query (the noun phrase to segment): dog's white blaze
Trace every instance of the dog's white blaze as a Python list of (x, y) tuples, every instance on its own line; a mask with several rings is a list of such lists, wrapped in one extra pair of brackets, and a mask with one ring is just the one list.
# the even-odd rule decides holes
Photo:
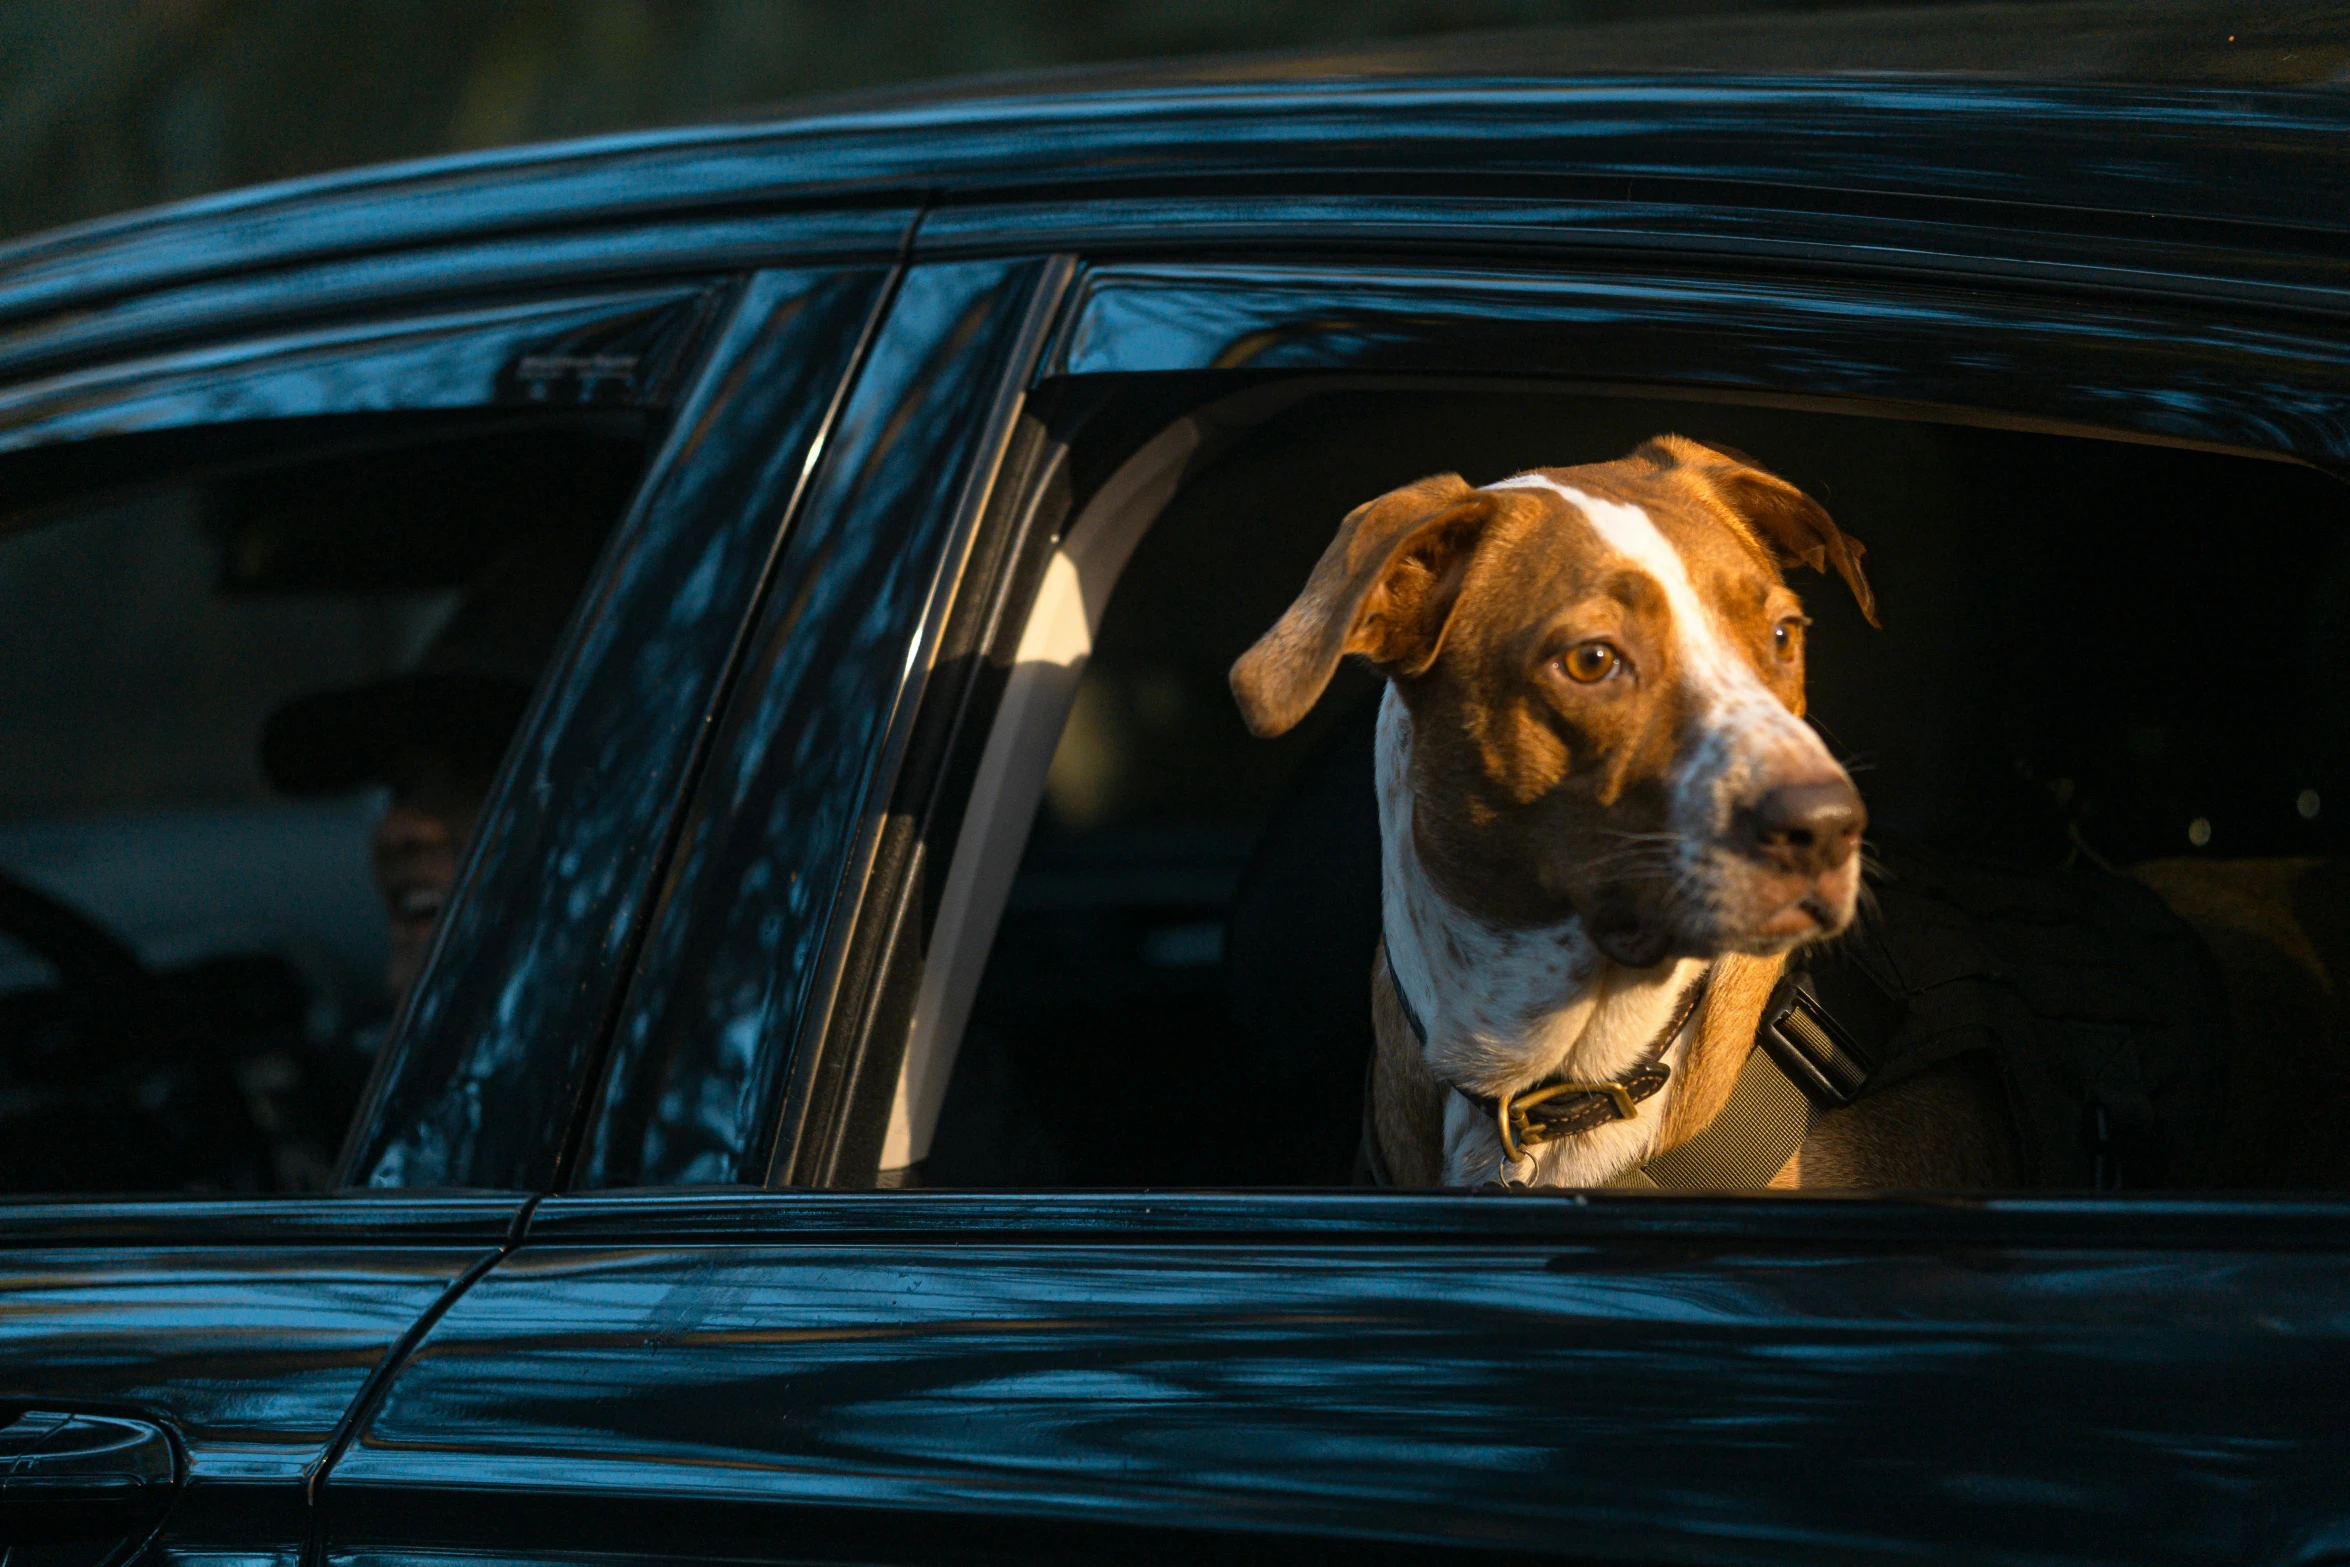
[[(1430, 880), (1415, 851), (1410, 715), (1392, 686), (1383, 695), (1377, 734), (1375, 775), (1381, 822), (1383, 924), (1391, 973), (1430, 1033), (1422, 1058), (1440, 1079), (1487, 1093), (1516, 1090), (1559, 1074), (1584, 1080), (1613, 1080), (1636, 1065), (1703, 964), (1688, 958), (1635, 974), (1604, 962), (1576, 919), (1532, 928), (1499, 929), (1450, 903)], [(1500, 1175), (1545, 1186), (1601, 1185), (1649, 1156), (1678, 1078), (1640, 1107), (1639, 1116), (1538, 1147), (1529, 1158), (1505, 1169), (1497, 1130), (1461, 1095), (1447, 1095), (1444, 1180), (1471, 1186)], [(1663, 1057), (1677, 1071), (1686, 1047), (1686, 1033)]]
[(1691, 871), (1700, 840), (1724, 826), (1728, 802), (1745, 780), (1737, 775), (1770, 752), (1784, 758), (1790, 753), (1826, 772), (1836, 766), (1818, 735), (1780, 702), (1727, 640), (1714, 613), (1692, 585), (1683, 557), (1640, 506), (1604, 500), (1540, 474), (1524, 474), (1492, 484), (1488, 489), (1537, 488), (1552, 491), (1578, 511), (1608, 547), (1649, 575), (1664, 593), (1686, 683), (1699, 700), (1699, 727), (1673, 782), (1674, 817), (1684, 841), (1684, 872)]
[(1663, 589), (1688, 681), (1713, 705), (1740, 707), (1755, 697), (1781, 713), (1786, 712), (1745, 662), (1726, 645), (1714, 615), (1695, 590), (1680, 552), (1658, 529), (1642, 507), (1604, 500), (1542, 475), (1526, 474), (1497, 482), (1488, 489), (1547, 488), (1575, 507), (1611, 549), (1635, 563)]

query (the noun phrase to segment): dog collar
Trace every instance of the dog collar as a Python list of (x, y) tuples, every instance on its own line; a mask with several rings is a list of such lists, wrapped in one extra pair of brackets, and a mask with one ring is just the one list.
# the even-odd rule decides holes
[[(1617, 1079), (1597, 1082), (1555, 1079), (1498, 1095), (1479, 1095), (1456, 1084), (1445, 1084), (1494, 1121), (1506, 1157), (1512, 1162), (1524, 1157), (1527, 1148), (1575, 1135), (1614, 1121), (1636, 1118), (1638, 1104), (1659, 1092), (1669, 1080), (1671, 1069), (1661, 1059), (1692, 1018), (1706, 993), (1711, 975), (1710, 967), (1690, 983), (1670, 1020), (1652, 1041), (1641, 1063)], [(1424, 1053), (1428, 1040), (1427, 1027), (1388, 961), (1386, 967), (1390, 986), (1406, 1021)]]

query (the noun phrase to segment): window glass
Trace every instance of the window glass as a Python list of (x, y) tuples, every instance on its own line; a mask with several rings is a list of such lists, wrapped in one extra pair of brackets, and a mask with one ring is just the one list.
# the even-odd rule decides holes
[(332, 447), (286, 427), (278, 458), (223, 476), (164, 482), (0, 525), (0, 1025), (0, 1190), (296, 1190), (323, 1185), (391, 1014), (416, 971), (491, 775), (642, 461), (634, 418), (595, 428), (522, 428), (385, 445), (387, 427), (334, 420)]
[[(2331, 999), (2350, 935), (2350, 886), (2335, 870), (2350, 801), (2350, 489), (2307, 467), (2135, 444), (1757, 408), (1545, 394), (1358, 390), (1307, 396), (1193, 464), (1118, 578), (1066, 716), (954, 1066), (935, 1138), (907, 1185), (1346, 1184), (1356, 1176), (1381, 915), (1372, 733), (1382, 682), (1351, 659), (1305, 721), (1276, 740), (1249, 736), (1227, 683), (1232, 662), (1282, 616), (1349, 510), (1433, 472), (1485, 484), (1528, 468), (1608, 461), (1669, 430), (1739, 450), (1804, 489), (1864, 544), (1884, 627), (1874, 630), (1835, 579), (1790, 572), (1808, 614), (1810, 717), (1865, 796), (1884, 907), (1944, 882), (2007, 892), (1966, 891), (1969, 949), (2003, 953), (1968, 981), (2015, 1000), (2017, 1042), (1970, 1058), (2013, 1109), (2014, 1185), (2321, 1186), (2350, 1178), (2318, 1104), (2350, 1109), (2350, 1032)], [(1914, 966), (1889, 976), (1891, 1020), (1855, 1019), (1863, 1035), (1930, 1014)], [(2183, 1152), (2196, 1117), (2227, 1123), (2227, 1148)], [(2010, 1081), (2044, 1067), (2055, 1087)]]
[(709, 764), (681, 825), (679, 846), (615, 1030), (614, 1045), (576, 1180), (581, 1188), (757, 1182), (766, 1177), (776, 1128), (811, 1063), (795, 1051), (801, 1012), (821, 985), (835, 889), (841, 886), (904, 666), (905, 638), (928, 608), (942, 547), (962, 519), (958, 500), (1008, 370), (1033, 348), (1040, 263), (1020, 258), (916, 267), (904, 275), (845, 402), (810, 497), (786, 536), (728, 713), (712, 740)]

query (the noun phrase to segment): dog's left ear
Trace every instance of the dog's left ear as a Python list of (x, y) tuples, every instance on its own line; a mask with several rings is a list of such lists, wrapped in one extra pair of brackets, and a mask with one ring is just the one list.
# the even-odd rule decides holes
[(1668, 454), (1673, 461), (1692, 463), (1721, 498), (1778, 554), (1782, 566), (1802, 564), (1823, 573), (1832, 568), (1851, 591), (1870, 625), (1881, 628), (1873, 592), (1863, 570), (1864, 544), (1841, 530), (1813, 498), (1733, 447), (1666, 435), (1648, 444)]

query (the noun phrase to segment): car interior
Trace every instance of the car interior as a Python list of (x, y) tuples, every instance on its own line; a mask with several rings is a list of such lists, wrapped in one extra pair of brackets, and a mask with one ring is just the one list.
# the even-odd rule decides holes
[[(2272, 1189), (2350, 1184), (2327, 1119), (2350, 1109), (2350, 1030), (2331, 998), (2350, 945), (2350, 887), (2336, 871), (2350, 784), (2350, 490), (2298, 463), (2050, 430), (1504, 383), (1146, 378), (1034, 406), (1065, 441), (1067, 513), (1014, 648), (934, 919), (877, 1183), (895, 1188), (1344, 1187), (1353, 1179), (1371, 1037), (1369, 966), (1380, 932), (1370, 737), (1380, 683), (1349, 664), (1305, 723), (1274, 741), (1248, 737), (1226, 686), (1230, 663), (1280, 615), (1346, 511), (1431, 471), (1485, 483), (1525, 468), (1607, 460), (1666, 430), (1737, 448), (1806, 489), (1867, 546), (1883, 630), (1829, 582), (1795, 573), (1811, 616), (1811, 716), (1867, 797), (1871, 840), (1984, 863), (2131, 877), (2155, 889), (2213, 951), (2229, 982), (2230, 1115), (2274, 1122), (2265, 1158), (2205, 1178)], [(290, 792), (264, 763), (262, 736), (293, 703), (426, 669), (490, 581), (562, 559), (561, 609), (642, 476), (646, 430), (633, 414), (357, 415), (117, 437), (0, 458), (0, 695), (11, 742), (0, 754), (0, 1191), (288, 1191), (322, 1186), (394, 1011), (385, 902), (368, 846), (390, 796), (380, 781)]]
[(2350, 925), (2336, 866), (2350, 802), (2350, 492), (2335, 476), (2291, 462), (2069, 433), (1722, 402), (1589, 394), (1538, 386), (1286, 381), (1233, 392), (1170, 419), (1170, 388), (1137, 383), (1108, 414), (1093, 408), (1068, 437), (1076, 499), (1014, 659), (938, 913), (879, 1180), (885, 1187), (1345, 1186), (1359, 1141), (1379, 908), (1370, 742), (1379, 681), (1352, 661), (1304, 724), (1273, 741), (1247, 735), (1226, 684), (1231, 662), (1278, 618), (1347, 511), (1395, 486), (1445, 470), (1482, 485), (1523, 469), (1608, 460), (1667, 430), (1737, 448), (1804, 488), (1865, 545), (1885, 629), (1873, 630), (1833, 581), (1792, 573), (1811, 616), (1810, 715), (1866, 796), (1872, 846), (1902, 843), (1972, 862), (2131, 876), (2155, 888), (2219, 955), (2231, 979), (2233, 1113), (2277, 1116), (2268, 1161), (2220, 1173), (2221, 1185), (2337, 1186), (2350, 1177), (2322, 1126), (2350, 1102), (2350, 1048), (2330, 997)]
[[(382, 779), (352, 781), (327, 757), (331, 787), (289, 790), (264, 764), (263, 739), (278, 714), (321, 693), (368, 692), (426, 661), (491, 572), (562, 572), (540, 621), (559, 627), (591, 556), (633, 493), (646, 456), (640, 417), (600, 413), (339, 416), (129, 435), (13, 454), (0, 462), (0, 703), (9, 741), (0, 751), (0, 1191), (254, 1191), (322, 1188), (391, 1018), (385, 898), (371, 869), (370, 838), (390, 798)], [(533, 678), (526, 666), (478, 770), (481, 788)]]

